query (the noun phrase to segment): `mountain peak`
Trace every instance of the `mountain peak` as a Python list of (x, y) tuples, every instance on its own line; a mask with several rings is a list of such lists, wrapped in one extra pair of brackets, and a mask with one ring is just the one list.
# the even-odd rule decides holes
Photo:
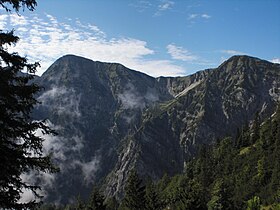
[(246, 55), (235, 55), (231, 57), (227, 60), (225, 61), (220, 65), (222, 66), (226, 64), (226, 65), (233, 62), (236, 63), (241, 63), (239, 64), (252, 61), (261, 61), (261, 59), (254, 57)]
[(81, 60), (87, 61), (91, 61), (92, 63), (92, 60), (84, 57), (72, 54), (68, 54), (64, 55), (56, 60), (59, 62), (60, 61), (76, 61), (74, 62), (79, 61), (83, 61)]
[(261, 60), (259, 58), (247, 55), (233, 55), (233, 56), (228, 59), (228, 60), (233, 59), (257, 59)]
[(274, 64), (268, 61), (260, 59), (259, 58), (246, 55), (234, 55), (227, 60), (222, 63), (218, 68), (221, 69), (227, 69), (229, 70), (242, 68), (243, 69), (255, 69), (258, 67), (260, 70), (261, 68), (259, 67), (267, 67), (273, 65), (275, 65)]

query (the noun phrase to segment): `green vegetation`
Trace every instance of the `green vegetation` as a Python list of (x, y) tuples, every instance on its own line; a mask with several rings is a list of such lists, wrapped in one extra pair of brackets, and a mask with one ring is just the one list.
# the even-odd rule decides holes
[[(279, 204), (280, 174), (279, 160), (280, 154), (279, 146), (280, 140), (280, 109), (278, 108), (277, 113), (271, 118), (267, 120), (260, 126), (258, 115), (250, 128), (245, 129), (234, 139), (230, 138), (226, 138), (211, 147), (202, 146), (199, 151), (198, 156), (193, 160), (188, 162), (184, 174), (176, 176), (165, 182), (164, 187), (160, 195), (164, 200), (168, 200), (165, 206), (174, 209), (260, 209), (261, 207), (270, 205), (272, 209), (276, 209)], [(190, 201), (190, 196), (193, 200), (199, 200), (198, 204), (194, 202), (190, 205), (186, 201)], [(162, 186), (162, 179), (157, 186)], [(192, 185), (197, 187), (189, 187)]]
[[(127, 181), (124, 197), (119, 204), (115, 198), (109, 198), (103, 202), (104, 206), (99, 208), (93, 208), (91, 203), (80, 205), (78, 201), (72, 209), (98, 209), (141, 210), (159, 210), (170, 209), (174, 210), (195, 209), (207, 209), (211, 210), (224, 209), (245, 209), (249, 210), (270, 209), (280, 209), (280, 204), (280, 105), (276, 113), (270, 118), (261, 124), (257, 115), (251, 127), (245, 126), (235, 139), (228, 137), (211, 146), (202, 145), (199, 150), (196, 158), (186, 163), (185, 173), (171, 177), (166, 175), (160, 180), (156, 182), (148, 181), (145, 184), (139, 177), (135, 171), (131, 171), (130, 175)], [(96, 200), (98, 196), (90, 196)]]

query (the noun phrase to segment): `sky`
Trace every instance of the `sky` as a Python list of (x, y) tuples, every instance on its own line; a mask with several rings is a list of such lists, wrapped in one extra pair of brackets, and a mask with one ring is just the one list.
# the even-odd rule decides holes
[(4, 10), (0, 10), (0, 28), (4, 31), (14, 29), (20, 40), (16, 46), (10, 47), (10, 51), (19, 52), (20, 55), (27, 56), (30, 62), (39, 61), (42, 67), (38, 69), (39, 76), (56, 60), (63, 55), (72, 54), (85, 57), (95, 61), (114, 62), (120, 63), (129, 68), (140, 71), (155, 77), (162, 76), (180, 76), (189, 75), (199, 70), (216, 67), (233, 55), (249, 55), (280, 64), (280, 0), (274, 0), (145, 0), (37, 0), (38, 4), (35, 11), (31, 12), (27, 10), (9, 14)]

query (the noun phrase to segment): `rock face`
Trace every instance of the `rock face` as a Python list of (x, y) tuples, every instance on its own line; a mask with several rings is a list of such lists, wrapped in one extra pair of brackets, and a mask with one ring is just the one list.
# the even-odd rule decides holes
[[(119, 197), (123, 189), (125, 177), (130, 169), (136, 168), (142, 176), (147, 176), (157, 179), (167, 172), (172, 175), (183, 171), (184, 164), (195, 152), (197, 147), (201, 144), (212, 144), (216, 139), (229, 135), (235, 135), (237, 129), (247, 122), (251, 122), (258, 110), (263, 118), (271, 115), (280, 96), (280, 65), (247, 56), (234, 56), (215, 69), (199, 72), (188, 77), (178, 78), (158, 78), (158, 81), (165, 86), (173, 96), (173, 99), (160, 104), (155, 108), (145, 114), (143, 118), (141, 127), (134, 135), (130, 136), (128, 145), (123, 151), (120, 156), (114, 172), (108, 179), (107, 192), (112, 195), (116, 192), (120, 192)], [(127, 162), (131, 163), (129, 165), (125, 164)]]
[(46, 136), (46, 152), (52, 152), (56, 163), (60, 167), (61, 172), (53, 177), (48, 178), (44, 183), (50, 183), (43, 187), (47, 192), (47, 201), (53, 201), (65, 203), (79, 195), (83, 196), (87, 196), (91, 190), (94, 183), (97, 183), (109, 174), (115, 166), (117, 162), (122, 139), (129, 134), (134, 132), (141, 123), (141, 116), (144, 110), (156, 103), (168, 100), (172, 98), (167, 89), (160, 86), (156, 79), (141, 73), (128, 69), (120, 64), (116, 64), (96, 62), (76, 56), (68, 55), (57, 60), (41, 77), (36, 80), (44, 89), (37, 98), (42, 103), (33, 114), (35, 119), (48, 119), (49, 124), (57, 131), (59, 135), (55, 137)]
[(48, 195), (46, 200), (66, 203), (77, 195), (86, 196), (91, 189), (94, 183), (103, 183), (104, 189), (107, 195), (121, 197), (127, 175), (132, 168), (137, 169), (140, 175), (158, 179), (165, 173), (172, 175), (183, 171), (184, 163), (195, 154), (196, 148), (201, 144), (211, 144), (218, 138), (228, 135), (234, 135), (237, 129), (254, 118), (256, 111), (260, 112), (262, 118), (271, 114), (280, 98), (280, 65), (255, 58), (246, 56), (234, 56), (215, 69), (201, 71), (186, 77), (167, 78), (163, 77), (154, 78), (139, 72), (131, 70), (119, 64), (95, 62), (84, 58), (68, 55), (57, 60), (36, 82), (45, 87), (38, 97), (42, 103), (33, 114), (35, 119), (47, 118), (52, 126), (58, 130), (59, 135), (55, 137), (46, 136), (45, 148), (47, 152), (52, 151), (55, 160), (61, 169), (61, 173), (51, 177), (41, 176), (48, 181), (44, 187)]

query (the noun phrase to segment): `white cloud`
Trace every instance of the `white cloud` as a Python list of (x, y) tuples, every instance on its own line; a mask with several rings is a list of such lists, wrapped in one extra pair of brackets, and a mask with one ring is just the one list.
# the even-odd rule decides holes
[(74, 162), (74, 165), (80, 167), (82, 171), (85, 184), (88, 184), (94, 182), (96, 173), (100, 167), (99, 165), (100, 163), (100, 157), (96, 156), (95, 155), (89, 162), (85, 162), (78, 160)]
[(271, 61), (271, 62), (280, 64), (280, 58), (273, 58)]
[[(76, 94), (74, 89), (67, 89), (64, 87), (60, 87), (54, 86), (49, 90), (44, 92), (38, 99), (41, 103), (42, 102), (41, 106), (49, 107), (48, 108), (52, 111), (50, 112), (55, 113), (59, 115), (67, 115), (72, 117), (73, 118), (79, 118), (81, 114), (79, 108), (80, 99), (80, 95)], [(54, 99), (56, 101), (56, 105), (54, 107), (53, 104)]]
[[(114, 38), (108, 39), (105, 33), (98, 26), (89, 23), (87, 24), (82, 23), (78, 20), (66, 20), (62, 22), (55, 17), (47, 14), (43, 17), (34, 16), (28, 17), (23, 16), (19, 17), (23, 20), (22, 24), (13, 16), (9, 16), (8, 21), (6, 16), (0, 15), (0, 26), (8, 22), (12, 28), (16, 28), (16, 34), (21, 38), (18, 44), (10, 51), (15, 51), (28, 58), (30, 62), (40, 61), (41, 67), (38, 71), (39, 76), (58, 58), (66, 54), (72, 54), (85, 57), (94, 60), (106, 62), (113, 62), (120, 63), (128, 67), (148, 74), (152, 76), (175, 76), (184, 75), (184, 69), (180, 66), (174, 64), (171, 60), (149, 59), (147, 56), (155, 54), (154, 50), (150, 49), (145, 41), (127, 37), (123, 38)], [(170, 1), (165, 1), (166, 5), (162, 5), (162, 9), (167, 10), (173, 3)]]
[(190, 14), (188, 18), (190, 20), (197, 18), (199, 15), (200, 14)]
[(162, 13), (164, 11), (172, 9), (172, 8), (175, 3), (174, 1), (166, 0), (162, 0), (160, 4), (158, 6), (156, 13), (155, 12), (154, 16), (160, 16)]
[[(38, 184), (34, 184), (38, 181), (40, 181), (40, 185), (41, 189), (36, 191), (39, 195), (43, 196), (47, 196), (46, 189), (47, 188), (52, 188), (56, 177), (55, 178), (55, 174), (51, 174), (42, 172), (38, 172), (33, 170), (34, 171), (30, 171), (27, 173), (21, 174), (20, 178), (24, 181), (23, 182), (33, 185), (37, 185)], [(31, 190), (26, 190), (28, 189), (23, 188), (20, 196), (19, 203), (27, 203), (35, 200), (39, 203), (40, 199), (36, 198), (34, 194)]]
[(49, 14), (46, 14), (46, 15), (49, 19), (53, 25), (58, 25), (59, 24), (56, 18), (53, 16)]
[(0, 30), (3, 30), (7, 23), (8, 15), (0, 15)]
[[(80, 160), (80, 152), (84, 147), (84, 141), (82, 135), (80, 134), (73, 128), (75, 134), (70, 137), (66, 137), (61, 134), (63, 132), (63, 128), (61, 126), (52, 124), (49, 120), (45, 124), (58, 132), (60, 132), (60, 134), (56, 136), (52, 135), (43, 134), (41, 130), (36, 130), (36, 135), (44, 138), (43, 145), (43, 150), (44, 154), (52, 154), (52, 158), (56, 165), (60, 168), (60, 172), (62, 173), (67, 172), (68, 169), (73, 167), (75, 165), (73, 162), (75, 158)], [(47, 185), (51, 187), (51, 184)], [(54, 178), (50, 179), (53, 180)], [(68, 123), (71, 124), (71, 122)], [(56, 174), (51, 174), (54, 175)], [(44, 177), (47, 178), (49, 177)], [(51, 183), (53, 182), (48, 182)]]
[[(21, 175), (21, 179), (26, 183), (31, 185), (38, 184), (41, 186), (41, 190), (36, 191), (41, 195), (47, 197), (46, 191), (55, 187), (54, 185), (58, 176), (62, 176), (70, 170), (74, 168), (80, 168), (83, 173), (82, 179), (83, 177), (85, 184), (93, 182), (95, 177), (95, 173), (99, 168), (99, 156), (93, 156), (89, 162), (84, 162), (80, 152), (85, 146), (83, 138), (73, 126), (73, 130), (75, 134), (70, 137), (67, 137), (60, 134), (56, 136), (47, 134), (45, 134), (39, 129), (35, 131), (36, 136), (40, 136), (44, 139), (43, 144), (43, 154), (51, 154), (52, 160), (55, 165), (60, 168), (60, 173), (51, 173), (53, 174), (45, 173), (40, 171), (32, 170), (28, 172)], [(35, 199), (34, 194), (29, 190), (23, 189), (23, 191), (21, 194), (20, 202), (28, 202)], [(55, 125), (48, 120), (47, 119), (46, 125), (58, 132), (63, 134), (63, 129), (61, 126)], [(54, 92), (49, 94), (50, 97), (60, 95)]]
[(131, 109), (138, 108), (142, 109), (145, 107), (145, 103), (142, 96), (137, 92), (133, 84), (129, 83), (130, 84), (127, 84), (124, 92), (118, 95), (118, 97), (122, 104), (124, 109)]
[(220, 52), (230, 55), (244, 55), (248, 53), (240, 52), (242, 51), (230, 50), (221, 50)]
[(28, 23), (27, 19), (23, 16), (21, 16), (17, 14), (11, 14), (10, 17), (11, 24), (14, 26), (24, 26), (28, 25)]
[(172, 5), (174, 5), (174, 2), (172, 1), (163, 1), (163, 3), (158, 6), (158, 9), (161, 11), (167, 10), (172, 8)]
[(118, 98), (122, 104), (122, 107), (125, 109), (144, 109), (147, 105), (155, 102), (159, 100), (159, 98), (156, 92), (152, 89), (148, 89), (144, 96), (143, 96), (137, 91), (135, 87), (132, 83), (128, 83), (122, 93), (118, 95)]
[(228, 58), (227, 56), (227, 58), (223, 56), (220, 58), (220, 63), (221, 63), (225, 62)]
[(202, 19), (200, 18), (205, 19), (209, 19), (212, 17), (210, 15), (205, 13), (204, 14), (200, 14), (195, 13), (191, 14), (188, 16), (188, 20), (192, 20), (192, 21), (196, 19)]
[(177, 46), (173, 44), (169, 44), (167, 47), (168, 52), (171, 56), (173, 59), (185, 61), (193, 61), (198, 59), (198, 57), (192, 54), (187, 50), (181, 47)]
[[(19, 203), (28, 203), (32, 201), (36, 200), (35, 196), (31, 190), (23, 189), (21, 195), (19, 196), (21, 196), (19, 200)], [(24, 179), (26, 178), (22, 177), (24, 181), (26, 180)]]
[(211, 16), (207, 14), (202, 14), (201, 17), (207, 19), (211, 18)]
[(146, 0), (141, 0), (134, 2), (128, 5), (136, 8), (138, 12), (143, 12), (149, 8), (152, 7), (152, 3), (150, 1)]

